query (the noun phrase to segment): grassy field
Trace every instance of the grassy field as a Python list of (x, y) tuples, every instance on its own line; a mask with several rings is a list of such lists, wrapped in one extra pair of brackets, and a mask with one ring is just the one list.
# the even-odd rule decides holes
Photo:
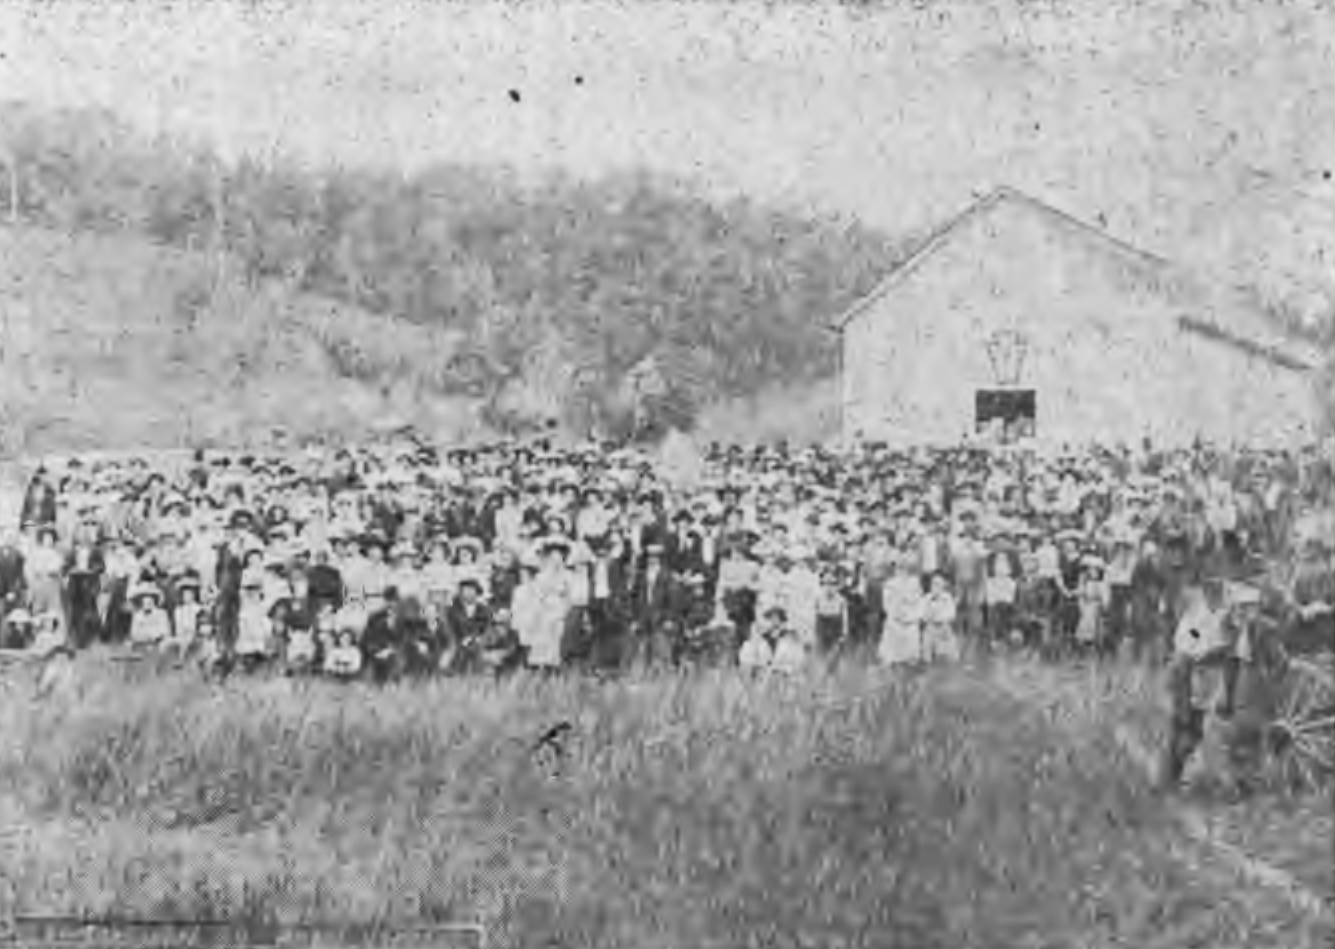
[[(26, 673), (12, 672), (0, 699), (4, 746), (0, 754), (0, 896), (22, 912), (103, 912), (280, 920), (483, 921), (498, 946), (873, 946), (877, 947), (1318, 946), (1329, 931), (1266, 890), (1247, 886), (1189, 846), (1106, 725), (1110, 705), (1144, 704), (1144, 695), (1103, 681), (1075, 694), (1068, 683), (1023, 700), (1014, 685), (1035, 688), (1044, 673), (954, 670), (898, 675), (844, 668), (796, 682), (746, 682), (728, 673), (615, 682), (518, 679), (503, 684), (452, 682), (378, 690), (257, 680), (208, 686), (182, 671), (127, 686), (124, 673), (88, 656), (65, 693), (38, 698)], [(544, 728), (563, 719), (575, 726), (561, 770), (535, 765), (528, 748)]]

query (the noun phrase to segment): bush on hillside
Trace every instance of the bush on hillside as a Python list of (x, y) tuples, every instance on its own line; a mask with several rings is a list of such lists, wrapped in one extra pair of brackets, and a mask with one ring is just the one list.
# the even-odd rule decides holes
[[(383, 315), (458, 333), (464, 341), (440, 368), (439, 389), (453, 395), (482, 393), (496, 418), (545, 418), (554, 406), (566, 423), (641, 434), (690, 425), (703, 404), (754, 394), (777, 380), (807, 382), (834, 372), (836, 339), (823, 326), (889, 268), (897, 251), (890, 242), (846, 221), (805, 219), (740, 200), (712, 203), (682, 184), (633, 173), (586, 184), (554, 176), (539, 186), (522, 187), (504, 172), (439, 165), (414, 174), (319, 169), (244, 158), (228, 166), (202, 148), (147, 141), (106, 113), (40, 113), (13, 107), (0, 112), (0, 145), (14, 155), (23, 220), (57, 228), (125, 231), (177, 246), (227, 255), (253, 280), (273, 280)], [(648, 363), (660, 367), (663, 386), (651, 393), (637, 388), (632, 377)], [(341, 343), (329, 355), (356, 378), (371, 370)]]

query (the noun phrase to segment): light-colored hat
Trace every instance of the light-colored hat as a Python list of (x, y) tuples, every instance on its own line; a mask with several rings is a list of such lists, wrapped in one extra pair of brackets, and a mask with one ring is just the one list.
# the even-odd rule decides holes
[(160, 603), (163, 599), (163, 593), (156, 585), (149, 583), (137, 583), (130, 588), (128, 595), (128, 599), (132, 602), (148, 599), (152, 599)]
[(1253, 606), (1260, 605), (1262, 601), (1261, 591), (1252, 585), (1246, 584), (1233, 584), (1229, 591), (1229, 600), (1232, 604), (1240, 606)]
[(485, 544), (478, 538), (471, 536), (462, 536), (452, 541), (451, 544), (454, 550), (470, 549), (480, 555), (485, 550)]

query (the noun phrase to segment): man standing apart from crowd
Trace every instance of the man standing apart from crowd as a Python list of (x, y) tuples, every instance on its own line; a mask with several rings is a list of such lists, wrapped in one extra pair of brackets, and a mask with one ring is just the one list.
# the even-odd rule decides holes
[[(1212, 713), (1226, 719), (1233, 715), (1242, 660), (1239, 650), (1240, 641), (1250, 649), (1241, 636), (1240, 613), (1234, 612), (1223, 583), (1211, 578), (1201, 586), (1184, 592), (1185, 609), (1174, 633), (1173, 652), (1168, 671), (1171, 714), (1169, 736), (1160, 776), (1161, 786), (1168, 791), (1176, 788), (1181, 781), (1187, 764), (1204, 739), (1207, 716)], [(1259, 599), (1249, 590), (1246, 594), (1235, 593), (1234, 600), (1250, 604)]]

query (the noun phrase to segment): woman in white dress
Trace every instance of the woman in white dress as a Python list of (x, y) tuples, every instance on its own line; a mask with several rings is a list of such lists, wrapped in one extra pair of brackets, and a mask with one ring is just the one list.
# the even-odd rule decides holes
[(64, 557), (56, 545), (57, 538), (54, 528), (45, 525), (37, 531), (36, 543), (28, 559), (26, 569), (32, 613), (39, 614), (62, 611), (62, 574), (64, 566)]
[(884, 584), (881, 594), (885, 621), (878, 649), (878, 658), (883, 664), (892, 665), (921, 662), (923, 655), (922, 628), (924, 596), (920, 580), (907, 557), (901, 556), (891, 564), (891, 574)]

